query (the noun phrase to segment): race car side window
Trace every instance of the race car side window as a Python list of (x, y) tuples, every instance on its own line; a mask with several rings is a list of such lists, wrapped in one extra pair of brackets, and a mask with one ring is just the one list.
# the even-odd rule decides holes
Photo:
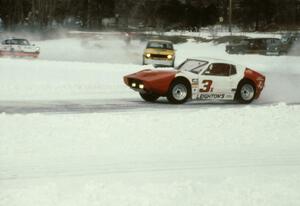
[(28, 41), (29, 40), (24, 39), (22, 40), (20, 40), (19, 43), (21, 45), (30, 45)]
[(173, 50), (173, 45), (169, 43), (155, 42), (148, 42), (147, 47), (148, 48), (160, 49), (164, 49)]
[(10, 45), (11, 44), (11, 40), (5, 40), (5, 44), (8, 45)]
[(199, 60), (189, 59), (187, 60), (176, 68), (177, 70), (184, 71), (189, 71), (193, 73), (197, 74), (204, 69), (204, 66), (209, 62)]
[(12, 39), (11, 42), (12, 45), (17, 45), (18, 43), (18, 41), (14, 39)]
[(234, 65), (230, 65), (231, 69), (230, 67), (230, 76), (237, 74), (237, 71), (235, 66)]
[(206, 70), (203, 74), (204, 75), (221, 76), (229, 76), (231, 71), (231, 65), (222, 63), (213, 63), (215, 64), (211, 64)]

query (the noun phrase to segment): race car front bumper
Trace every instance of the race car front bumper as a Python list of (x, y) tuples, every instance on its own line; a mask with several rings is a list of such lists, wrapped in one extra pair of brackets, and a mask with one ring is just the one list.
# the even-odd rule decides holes
[(161, 66), (167, 66), (172, 67), (174, 64), (174, 60), (172, 59), (168, 60), (170, 59), (156, 59), (144, 58), (144, 62), (143, 60), (144, 65), (148, 65)]
[(4, 56), (17, 57), (28, 57), (37, 58), (39, 56), (40, 52), (29, 52), (13, 51), (1, 51), (0, 49), (0, 56)]
[(280, 54), (280, 52), (278, 51), (275, 52), (271, 51), (267, 51), (266, 54), (268, 56), (279, 56)]

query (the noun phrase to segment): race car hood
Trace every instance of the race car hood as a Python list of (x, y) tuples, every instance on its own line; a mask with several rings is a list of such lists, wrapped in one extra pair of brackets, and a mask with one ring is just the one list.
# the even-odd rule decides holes
[(139, 71), (139, 72), (128, 75), (124, 77), (124, 80), (128, 78), (139, 79), (137, 80), (147, 81), (151, 81), (159, 79), (165, 79), (174, 78), (177, 71), (173, 70), (155, 70), (147, 69), (145, 70)]
[(147, 48), (147, 50), (146, 48), (144, 52), (145, 54), (148, 53), (153, 54), (168, 55), (173, 55), (175, 54), (174, 50), (158, 49), (151, 48)]
[(125, 84), (129, 86), (130, 87), (131, 82), (134, 81), (142, 82), (144, 84), (145, 88), (146, 91), (153, 92), (158, 94), (163, 95), (167, 92), (171, 83), (174, 79), (176, 75), (177, 71), (175, 70), (153, 70), (147, 69), (149, 70), (144, 70), (125, 76), (124, 79)]

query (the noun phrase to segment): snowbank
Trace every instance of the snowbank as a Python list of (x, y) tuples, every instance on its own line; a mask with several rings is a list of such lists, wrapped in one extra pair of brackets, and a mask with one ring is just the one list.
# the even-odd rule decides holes
[(280, 32), (273, 33), (271, 32), (241, 32), (237, 31), (231, 32), (233, 33), (228, 32), (228, 27), (227, 29), (213, 28), (208, 28), (206, 29), (200, 30), (199, 32), (185, 31), (173, 31), (158, 33), (160, 32), (145, 32), (146, 34), (159, 35), (164, 34), (162, 35), (169, 36), (175, 36), (194, 37), (199, 37), (207, 39), (213, 39), (218, 37), (229, 36), (233, 35), (236, 36), (245, 36), (251, 38), (281, 38), (281, 36)]

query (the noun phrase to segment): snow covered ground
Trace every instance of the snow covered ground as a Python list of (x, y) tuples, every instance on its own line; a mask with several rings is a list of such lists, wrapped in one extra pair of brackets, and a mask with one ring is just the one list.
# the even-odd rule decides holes
[[(188, 56), (209, 56), (231, 60), (248, 66), (261, 72), (267, 76), (267, 84), (260, 99), (251, 105), (221, 104), (206, 104), (168, 105), (163, 98), (156, 104), (144, 103), (137, 94), (126, 87), (121, 79), (124, 75), (141, 69), (141, 55), (145, 42), (135, 41), (127, 48), (122, 40), (112, 39), (88, 40), (66, 39), (37, 42), (42, 51), (40, 59), (32, 60), (1, 58), (0, 63), (0, 113), (0, 160), (0, 206), (26, 205), (30, 206), (71, 205), (190, 205), (252, 205), (300, 205), (300, 93), (298, 89), (300, 85), (299, 57), (288, 56), (270, 57), (255, 55), (227, 55), (224, 50), (225, 45), (215, 45), (211, 43), (197, 43), (192, 41), (177, 45), (177, 65)], [(41, 114), (32, 112), (28, 107), (47, 107), (58, 102), (64, 109)], [(92, 105), (96, 107), (110, 107), (106, 112), (79, 113), (83, 108)], [(70, 105), (77, 105), (78, 111), (68, 112)], [(13, 115), (4, 113), (10, 107)], [(127, 106), (137, 109), (127, 110)]]
[(179, 111), (145, 111), (73, 115), (1, 115), (0, 164), (0, 205), (152, 205), (262, 205), (298, 205), (300, 200), (299, 192), (300, 188), (299, 124), (300, 120), (299, 114), (300, 106), (290, 106), (280, 104), (275, 106), (247, 107), (224, 107), (219, 105), (211, 108)]

